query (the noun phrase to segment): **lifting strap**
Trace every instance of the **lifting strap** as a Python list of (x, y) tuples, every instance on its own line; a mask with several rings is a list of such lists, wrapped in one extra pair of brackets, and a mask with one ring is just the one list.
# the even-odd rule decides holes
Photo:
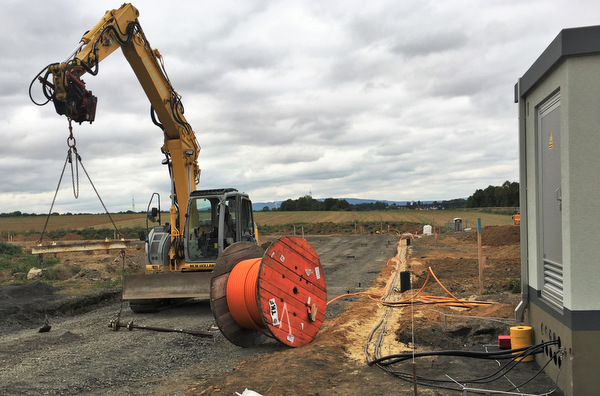
[(73, 193), (76, 200), (79, 196), (79, 167), (80, 165), (97, 196), (113, 226), (117, 235), (119, 231), (97, 190), (82, 162), (81, 156), (78, 154), (76, 146), (76, 141), (73, 135), (72, 122), (71, 118), (69, 118), (69, 136), (67, 140), (68, 149), (67, 154), (54, 196), (38, 243), (41, 244), (46, 231), (47, 227), (56, 199), (67, 165), (70, 162), (72, 181)]

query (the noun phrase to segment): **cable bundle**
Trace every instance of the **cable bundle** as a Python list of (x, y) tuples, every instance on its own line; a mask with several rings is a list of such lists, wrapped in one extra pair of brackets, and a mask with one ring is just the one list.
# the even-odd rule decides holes
[[(417, 384), (424, 386), (464, 392), (470, 390), (484, 393), (488, 390), (469, 388), (464, 384), (484, 384), (493, 382), (503, 377), (519, 365), (525, 358), (542, 352), (550, 345), (558, 344), (558, 341), (550, 341), (539, 344), (509, 350), (491, 351), (470, 351), (452, 350), (417, 352), (414, 348), (414, 318), (413, 322), (413, 332), (412, 351), (403, 353), (382, 356), (382, 342), (387, 331), (386, 327), (394, 307), (419, 304), (433, 304), (450, 305), (460, 307), (469, 307), (492, 303), (486, 302), (460, 300), (444, 287), (429, 267), (427, 277), (421, 288), (414, 294), (406, 299), (398, 301), (389, 301), (399, 288), (395, 286), (399, 283), (399, 270), (394, 270), (382, 293), (377, 296), (386, 308), (382, 316), (373, 328), (368, 337), (364, 348), (367, 364), (371, 366), (376, 366), (414, 385), (417, 395)], [(447, 379), (430, 378), (417, 375), (415, 359), (433, 356), (444, 356), (481, 359), (497, 361), (500, 367), (492, 373), (480, 377), (455, 379), (446, 375)], [(426, 286), (431, 275), (450, 297), (422, 296), (418, 301), (416, 298)], [(535, 379), (553, 359), (564, 353), (564, 348), (560, 348), (549, 359), (532, 377), (520, 384), (516, 385), (509, 380), (513, 387), (505, 391), (499, 392), (510, 394), (522, 394), (519, 389)], [(395, 365), (404, 364), (408, 361), (412, 361), (412, 370), (403, 371), (395, 368)], [(504, 365), (500, 364), (499, 360), (509, 360)], [(372, 298), (372, 293), (355, 293), (365, 294)], [(555, 391), (551, 389), (546, 395)], [(492, 389), (488, 393), (495, 393)], [(519, 393), (512, 393), (515, 389)]]
[[(367, 355), (367, 363), (371, 366), (375, 365), (412, 384), (415, 378), (412, 372), (396, 370), (391, 366), (417, 358), (436, 356), (446, 356), (470, 358), (489, 360), (510, 360), (491, 374), (479, 377), (469, 378), (438, 379), (421, 376), (416, 376), (416, 380), (419, 385), (450, 390), (463, 391), (467, 388), (464, 384), (485, 384), (493, 382), (503, 377), (517, 367), (523, 358), (543, 352), (545, 347), (558, 344), (558, 341), (550, 341), (527, 347), (508, 350), (484, 352), (480, 351), (465, 351), (455, 350), (419, 352), (410, 352), (385, 356), (377, 356), (377, 352), (382, 348), (376, 348), (374, 357)], [(564, 353), (564, 349), (561, 348), (551, 356), (547, 362), (529, 379), (502, 392), (509, 392), (517, 390), (530, 382), (539, 375), (550, 362), (557, 356)], [(554, 391), (550, 391), (543, 394), (548, 394)]]

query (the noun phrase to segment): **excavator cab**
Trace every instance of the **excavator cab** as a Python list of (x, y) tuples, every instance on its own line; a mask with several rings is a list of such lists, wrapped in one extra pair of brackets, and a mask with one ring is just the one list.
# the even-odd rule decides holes
[(187, 219), (185, 229), (185, 260), (191, 271), (195, 268), (201, 268), (205, 266), (195, 266), (196, 263), (201, 264), (209, 263), (211, 268), (219, 254), (228, 246), (239, 241), (247, 241), (256, 243), (256, 233), (252, 213), (252, 205), (248, 196), (232, 188), (227, 189), (194, 191), (190, 195), (188, 204)]

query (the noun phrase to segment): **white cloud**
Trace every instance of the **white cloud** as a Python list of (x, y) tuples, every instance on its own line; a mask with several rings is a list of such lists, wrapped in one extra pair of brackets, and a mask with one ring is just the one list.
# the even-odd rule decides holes
[[(232, 186), (249, 193), (255, 202), (291, 199), (312, 192), (315, 197), (356, 197), (393, 200), (446, 199), (469, 196), (476, 189), (518, 179), (517, 107), (513, 102), (513, 86), (562, 28), (596, 24), (597, 2), (493, 1), (379, 1), (367, 4), (356, 1), (271, 1), (217, 2), (176, 1), (165, 7), (164, 2), (149, 0), (137, 4), (140, 22), (152, 46), (159, 49), (174, 87), (182, 96), (186, 118), (196, 132), (200, 145), (201, 188)], [(99, 1), (83, 5), (75, 0), (35, 1), (28, 8), (15, 0), (3, 1), (3, 23), (0, 27), (0, 70), (0, 211), (47, 212), (67, 152), (67, 120), (56, 115), (51, 104), (39, 108), (29, 101), (27, 89), (34, 76), (47, 64), (63, 60), (75, 48), (81, 35), (118, 3)], [(134, 198), (139, 211), (153, 192), (160, 191), (167, 206), (170, 187), (167, 170), (161, 163), (162, 132), (150, 122), (149, 103), (124, 57), (118, 51), (100, 64), (100, 75), (83, 77), (99, 100), (95, 123), (73, 126), (78, 149), (93, 180), (111, 211), (128, 210)], [(57, 212), (102, 212), (94, 192), (83, 186), (80, 199), (72, 199), (69, 174), (61, 187)], [(44, 99), (36, 82), (33, 94), (37, 101)]]

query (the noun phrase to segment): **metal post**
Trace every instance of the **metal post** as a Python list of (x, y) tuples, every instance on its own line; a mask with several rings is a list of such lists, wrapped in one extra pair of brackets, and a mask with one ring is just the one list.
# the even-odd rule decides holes
[(479, 217), (477, 220), (477, 229), (478, 235), (477, 239), (478, 245), (478, 252), (479, 274), (479, 285), (480, 293), (483, 293), (484, 289), (483, 278), (483, 260), (482, 247), (481, 224), (481, 220)]

